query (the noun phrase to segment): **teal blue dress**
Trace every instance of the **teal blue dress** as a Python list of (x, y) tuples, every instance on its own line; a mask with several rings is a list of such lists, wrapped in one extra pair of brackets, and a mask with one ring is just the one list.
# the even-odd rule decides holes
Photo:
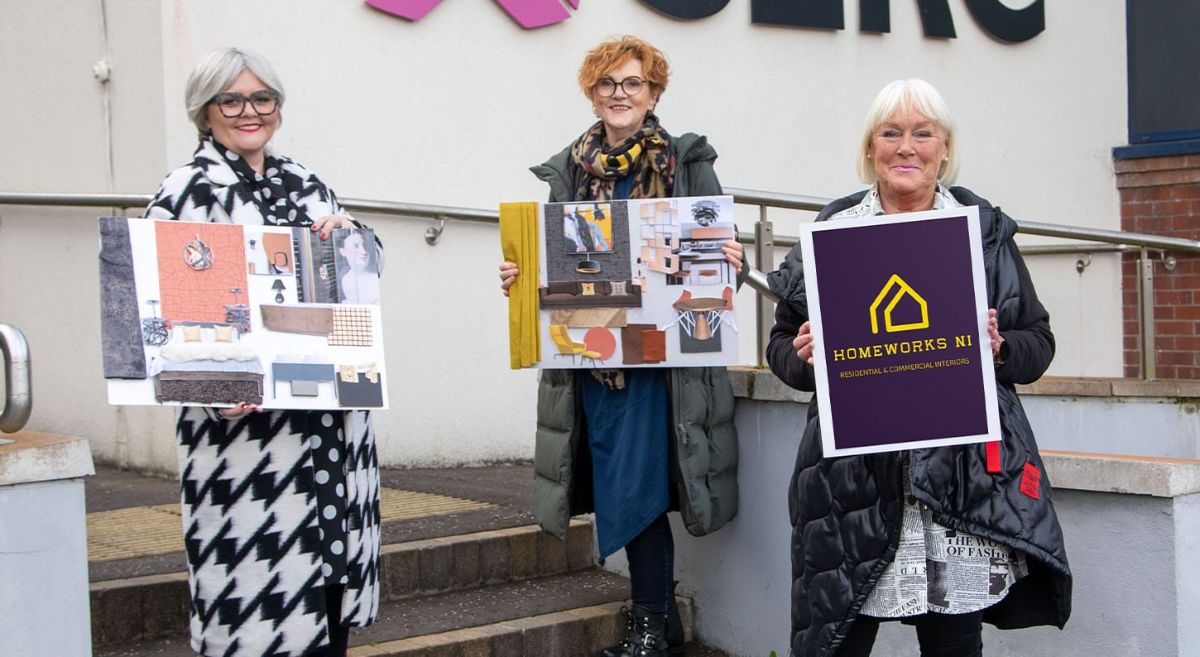
[[(587, 371), (580, 372), (581, 390), (593, 472), (594, 505), (600, 556), (602, 560), (622, 548), (669, 508), (671, 475), (667, 370), (662, 368), (640, 368), (623, 370), (625, 385), (623, 389), (611, 389)], [(613, 198), (625, 199), (632, 190), (632, 179), (628, 177), (616, 181)]]

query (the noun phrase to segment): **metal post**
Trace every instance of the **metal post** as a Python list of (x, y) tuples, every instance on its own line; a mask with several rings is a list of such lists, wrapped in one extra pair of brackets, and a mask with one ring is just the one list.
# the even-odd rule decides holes
[[(774, 270), (774, 248), (773, 225), (768, 219), (767, 205), (760, 205), (760, 216), (755, 225), (756, 252), (755, 259), (755, 268), (764, 273), (768, 273)], [(757, 336), (756, 347), (758, 368), (766, 367), (765, 350), (768, 343), (770, 330), (774, 322), (774, 303), (760, 295), (756, 295), (757, 327)]]
[(27, 342), (22, 332), (11, 325), (0, 324), (0, 350), (4, 363), (6, 394), (5, 404), (0, 412), (0, 433), (15, 433), (24, 427), (29, 418), (32, 403), (30, 355)]
[(1141, 375), (1144, 380), (1153, 380), (1157, 378), (1155, 340), (1154, 307), (1154, 279), (1153, 262), (1146, 248), (1141, 248), (1138, 262), (1138, 279), (1139, 331), (1140, 337)]

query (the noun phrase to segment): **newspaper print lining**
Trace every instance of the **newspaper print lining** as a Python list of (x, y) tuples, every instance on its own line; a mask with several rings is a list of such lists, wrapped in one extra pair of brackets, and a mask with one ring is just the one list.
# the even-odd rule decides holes
[(1029, 572), (1024, 553), (991, 540), (944, 527), (934, 522), (931, 510), (921, 503), (905, 503), (900, 541), (895, 560), (887, 567), (859, 613), (878, 618), (903, 618), (927, 613), (960, 614), (976, 612), (994, 605), (1005, 597), (1013, 584)]

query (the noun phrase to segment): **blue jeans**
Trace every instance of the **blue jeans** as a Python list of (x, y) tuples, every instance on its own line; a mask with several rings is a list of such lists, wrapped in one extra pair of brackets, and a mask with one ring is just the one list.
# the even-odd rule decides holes
[(632, 602), (652, 613), (661, 614), (667, 613), (673, 589), (674, 543), (667, 514), (663, 513), (654, 520), (638, 535), (624, 547), (629, 564)]

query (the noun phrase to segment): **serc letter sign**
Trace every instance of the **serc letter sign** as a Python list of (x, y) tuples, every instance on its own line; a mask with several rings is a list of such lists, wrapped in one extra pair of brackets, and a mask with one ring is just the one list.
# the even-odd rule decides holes
[[(761, 24), (830, 29), (845, 29), (844, 0), (751, 0), (751, 22)], [(986, 31), (999, 40), (1014, 43), (1027, 41), (1045, 30), (1045, 0), (1037, 0), (1022, 9), (1011, 9), (998, 0), (965, 0), (970, 13)], [(581, 0), (495, 0), (512, 18), (525, 28), (537, 28), (559, 23), (572, 17), (563, 2), (578, 10)], [(714, 15), (726, 7), (730, 0), (640, 0), (645, 5), (676, 19), (700, 19)], [(948, 0), (915, 0), (921, 19), (924, 36), (937, 38), (956, 38), (956, 32)], [(414, 21), (420, 20), (443, 0), (366, 0), (367, 4), (382, 11)], [(859, 0), (861, 32), (890, 33), (890, 0)]]
[[(844, 0), (751, 0), (751, 19), (753, 23), (815, 28), (844, 29)], [(967, 7), (978, 23), (995, 38), (1008, 42), (1021, 42), (1030, 39), (1045, 29), (1045, 13), (1044, 0), (1037, 0), (1023, 9), (1015, 10), (1006, 6), (999, 0), (966, 0)], [(956, 33), (948, 0), (916, 0), (925, 37), (956, 38)], [(730, 0), (641, 0), (646, 4), (663, 13), (676, 18), (687, 19), (705, 18), (722, 10)], [(860, 31), (883, 33), (890, 32), (890, 0), (860, 0)]]

